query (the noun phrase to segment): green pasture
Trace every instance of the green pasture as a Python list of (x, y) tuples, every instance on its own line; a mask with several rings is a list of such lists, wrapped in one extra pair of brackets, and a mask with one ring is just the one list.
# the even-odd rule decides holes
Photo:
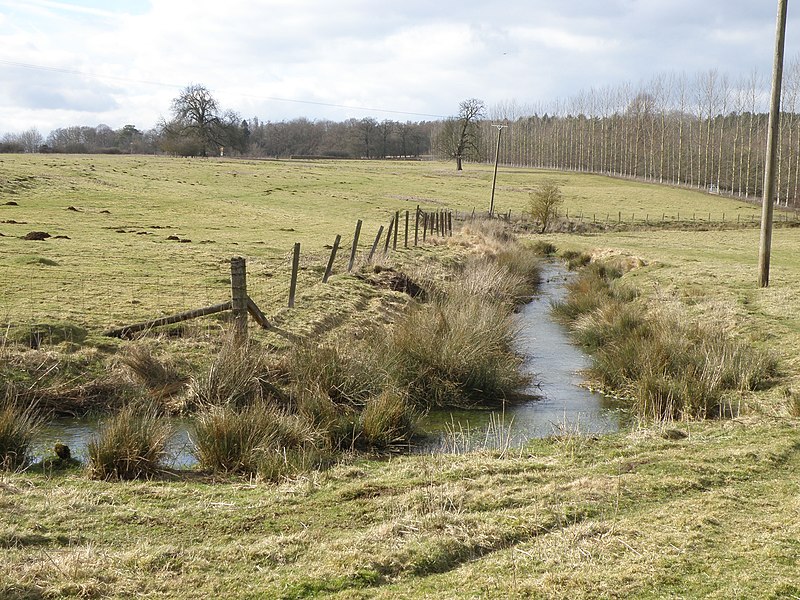
[[(225, 301), (228, 293), (229, 258), (242, 255), (249, 260), (251, 294), (270, 315), (285, 306), (291, 249), (296, 241), (302, 244), (301, 293), (313, 293), (336, 234), (342, 234), (342, 247), (336, 267), (340, 273), (345, 267), (357, 219), (364, 220), (359, 252), (367, 252), (380, 225), (386, 226), (395, 210), (412, 214), (417, 205), (426, 210), (447, 209), (464, 213), (487, 211), (493, 170), (488, 165), (469, 165), (460, 173), (449, 163), (385, 161), (266, 161), (127, 156), (4, 155), (0, 165), (0, 322), (15, 324), (66, 320), (94, 330)], [(646, 215), (689, 215), (691, 211), (711, 213), (715, 219), (738, 214), (746, 221), (758, 213), (756, 206), (702, 193), (583, 174), (504, 168), (499, 170), (495, 204), (496, 211), (520, 216), (529, 204), (529, 192), (541, 181), (553, 179), (563, 187), (568, 212), (575, 215), (630, 213), (642, 222)], [(53, 236), (40, 242), (21, 239), (36, 230)]]
[[(167, 473), (157, 480), (116, 483), (89, 481), (84, 471), (0, 473), (0, 598), (59, 598), (800, 598), (800, 441), (797, 416), (800, 411), (800, 229), (782, 225), (774, 231), (771, 287), (757, 286), (758, 230), (685, 223), (650, 229), (638, 226), (526, 236), (628, 266), (622, 281), (638, 289), (641, 302), (722, 327), (731, 335), (777, 354), (781, 373), (770, 389), (744, 393), (739, 417), (717, 421), (639, 424), (617, 434), (591, 437), (570, 429), (514, 452), (485, 451), (459, 456), (394, 456), (379, 460), (349, 455), (329, 471), (310, 473), (275, 484), (191, 472)], [(352, 277), (334, 276), (327, 287), (320, 282), (328, 245), (339, 232), (345, 241), (336, 272), (342, 272), (356, 218), (364, 219), (364, 249), (395, 210), (447, 208), (467, 212), (487, 209), (492, 167), (472, 164), (459, 174), (451, 164), (420, 162), (186, 160), (157, 157), (43, 156), (0, 157), (0, 322), (14, 324), (43, 320), (62, 323), (65, 336), (77, 339), (108, 326), (228, 299), (228, 261), (234, 254), (248, 257), (250, 294), (278, 324), (292, 331), (320, 334), (337, 323), (391, 322), (405, 301)], [(497, 211), (523, 211), (531, 189), (546, 178), (561, 184), (571, 214), (723, 214), (759, 219), (757, 206), (699, 192), (582, 174), (503, 168), (498, 173)], [(297, 310), (286, 310), (289, 253), (294, 242), (302, 242), (304, 258)], [(445, 244), (397, 253), (406, 264), (446, 259), (451, 248)], [(33, 372), (53, 357), (17, 347), (14, 359)], [(38, 230), (70, 238), (24, 241), (20, 236)], [(70, 368), (101, 364), (100, 358), (77, 356)], [(164, 342), (163, 351), (190, 352), (192, 339), (179, 346)], [(192, 242), (167, 241), (170, 234)]]

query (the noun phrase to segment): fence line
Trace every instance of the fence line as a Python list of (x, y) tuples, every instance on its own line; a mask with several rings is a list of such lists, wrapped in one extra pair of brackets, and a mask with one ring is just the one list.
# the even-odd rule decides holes
[[(302, 258), (299, 243), (283, 258), (249, 258), (250, 282), (243, 258), (236, 257), (230, 261), (211, 261), (204, 266), (205, 272), (192, 271), (190, 276), (172, 275), (176, 265), (170, 265), (171, 272), (164, 270), (162, 265), (154, 272), (145, 271), (139, 263), (134, 271), (114, 272), (113, 266), (101, 265), (105, 272), (85, 271), (45, 265), (27, 268), (20, 275), (20, 268), (0, 266), (0, 276), (5, 283), (5, 290), (0, 296), (0, 319), (7, 324), (6, 331), (28, 325), (28, 329), (57, 328), (67, 323), (85, 326), (85, 330), (105, 330), (106, 336), (127, 337), (139, 332), (196, 318), (231, 311), (238, 336), (245, 336), (248, 313), (261, 327), (270, 328), (270, 323), (258, 303), (273, 310), (296, 306), (298, 287), (320, 283), (327, 283), (333, 274), (342, 235), (337, 233), (326, 267), (318, 251)], [(381, 224), (365, 262), (375, 261), (378, 245), (385, 234), (382, 258), (397, 250), (402, 214), (395, 210), (388, 228)], [(439, 223), (436, 230), (439, 236), (452, 235), (452, 214), (447, 211), (425, 211), (417, 207), (414, 218), (414, 245), (418, 246), (421, 222), (432, 223), (434, 213)], [(345, 273), (351, 272), (358, 256), (363, 220), (357, 220)], [(279, 298), (287, 289), (274, 279), (276, 267), (291, 261), (288, 302)], [(409, 248), (412, 222), (410, 211), (405, 211), (401, 248)], [(186, 310), (187, 299), (204, 307)], [(236, 285), (238, 263), (241, 259), (241, 282)], [(45, 330), (36, 340), (53, 337)], [(52, 294), (52, 280), (58, 280), (57, 292)], [(109, 328), (111, 323), (133, 323)]]

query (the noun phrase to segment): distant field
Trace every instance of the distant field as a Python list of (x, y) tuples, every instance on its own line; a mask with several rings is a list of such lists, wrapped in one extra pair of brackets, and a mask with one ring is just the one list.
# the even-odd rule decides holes
[[(334, 235), (341, 234), (347, 250), (357, 218), (364, 221), (361, 243), (366, 251), (380, 224), (386, 224), (394, 211), (445, 208), (462, 211), (487, 211), (493, 170), (487, 165), (469, 165), (459, 174), (452, 164), (431, 162), (206, 160), (135, 156), (7, 155), (0, 158), (0, 298), (0, 322), (14, 323), (65, 319), (94, 329), (222, 301), (227, 297), (228, 260), (237, 255), (248, 257), (252, 294), (269, 312), (284, 302), (290, 250), (295, 242), (302, 242), (307, 287), (316, 281)], [(748, 221), (758, 207), (702, 193), (583, 174), (504, 168), (497, 174), (496, 211), (518, 214), (526, 208), (530, 190), (545, 179), (554, 179), (562, 185), (571, 214), (604, 214), (671, 215), (712, 212), (715, 219), (739, 216)], [(28, 241), (20, 238), (33, 231), (44, 231), (54, 237), (43, 241)], [(346, 249), (336, 265), (341, 271), (346, 259)], [(167, 240), (170, 235), (189, 241)]]

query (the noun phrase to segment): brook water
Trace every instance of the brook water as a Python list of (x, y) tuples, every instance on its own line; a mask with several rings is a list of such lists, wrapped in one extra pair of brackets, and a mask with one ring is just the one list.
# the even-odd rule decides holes
[(566, 293), (566, 283), (572, 275), (561, 263), (548, 262), (543, 265), (541, 286), (535, 298), (520, 310), (521, 332), (518, 342), (518, 350), (526, 359), (524, 369), (533, 376), (534, 383), (526, 392), (537, 399), (496, 411), (435, 411), (422, 422), (422, 429), (429, 434), (429, 441), (421, 447), (421, 451), (461, 451), (485, 447), (518, 446), (533, 438), (578, 431), (584, 434), (613, 432), (619, 429), (622, 417), (611, 401), (602, 395), (581, 387), (581, 372), (589, 367), (589, 358), (571, 342), (566, 329), (552, 319), (550, 311), (552, 303), (562, 299)]
[[(605, 397), (581, 387), (581, 372), (588, 367), (588, 359), (579, 348), (572, 344), (564, 327), (550, 317), (550, 305), (564, 296), (566, 282), (570, 275), (560, 263), (551, 262), (544, 265), (540, 290), (536, 297), (520, 310), (521, 332), (518, 342), (518, 351), (526, 357), (525, 370), (533, 376), (534, 383), (527, 391), (532, 400), (495, 411), (480, 410), (436, 411), (427, 415), (420, 425), (426, 439), (411, 449), (415, 452), (459, 452), (490, 447), (517, 447), (534, 438), (569, 432), (600, 433), (616, 431), (620, 427), (621, 415)], [(43, 428), (35, 444), (34, 455), (40, 457), (51, 454), (53, 445), (58, 442), (68, 445), (76, 458), (86, 461), (86, 445), (98, 429), (98, 421), (89, 419), (63, 419), (51, 423)], [(171, 466), (178, 468), (190, 467), (196, 462), (191, 452), (191, 422), (178, 419), (174, 423), (176, 433), (170, 444)]]

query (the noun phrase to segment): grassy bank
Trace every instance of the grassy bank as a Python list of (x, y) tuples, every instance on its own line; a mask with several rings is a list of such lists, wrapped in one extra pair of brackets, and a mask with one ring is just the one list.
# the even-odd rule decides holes
[(419, 598), (423, 597), (598, 598), (632, 597), (789, 598), (798, 595), (798, 489), (795, 474), (800, 465), (797, 422), (736, 420), (722, 423), (689, 424), (676, 430), (646, 429), (594, 439), (571, 437), (535, 442), (520, 454), (499, 458), (489, 454), (401, 458), (386, 462), (357, 462), (274, 486), (221, 479), (115, 483), (89, 482), (77, 475), (3, 475), (0, 481), (0, 501), (6, 514), (0, 526), (0, 594), (5, 598), (77, 597), (130, 597)]

